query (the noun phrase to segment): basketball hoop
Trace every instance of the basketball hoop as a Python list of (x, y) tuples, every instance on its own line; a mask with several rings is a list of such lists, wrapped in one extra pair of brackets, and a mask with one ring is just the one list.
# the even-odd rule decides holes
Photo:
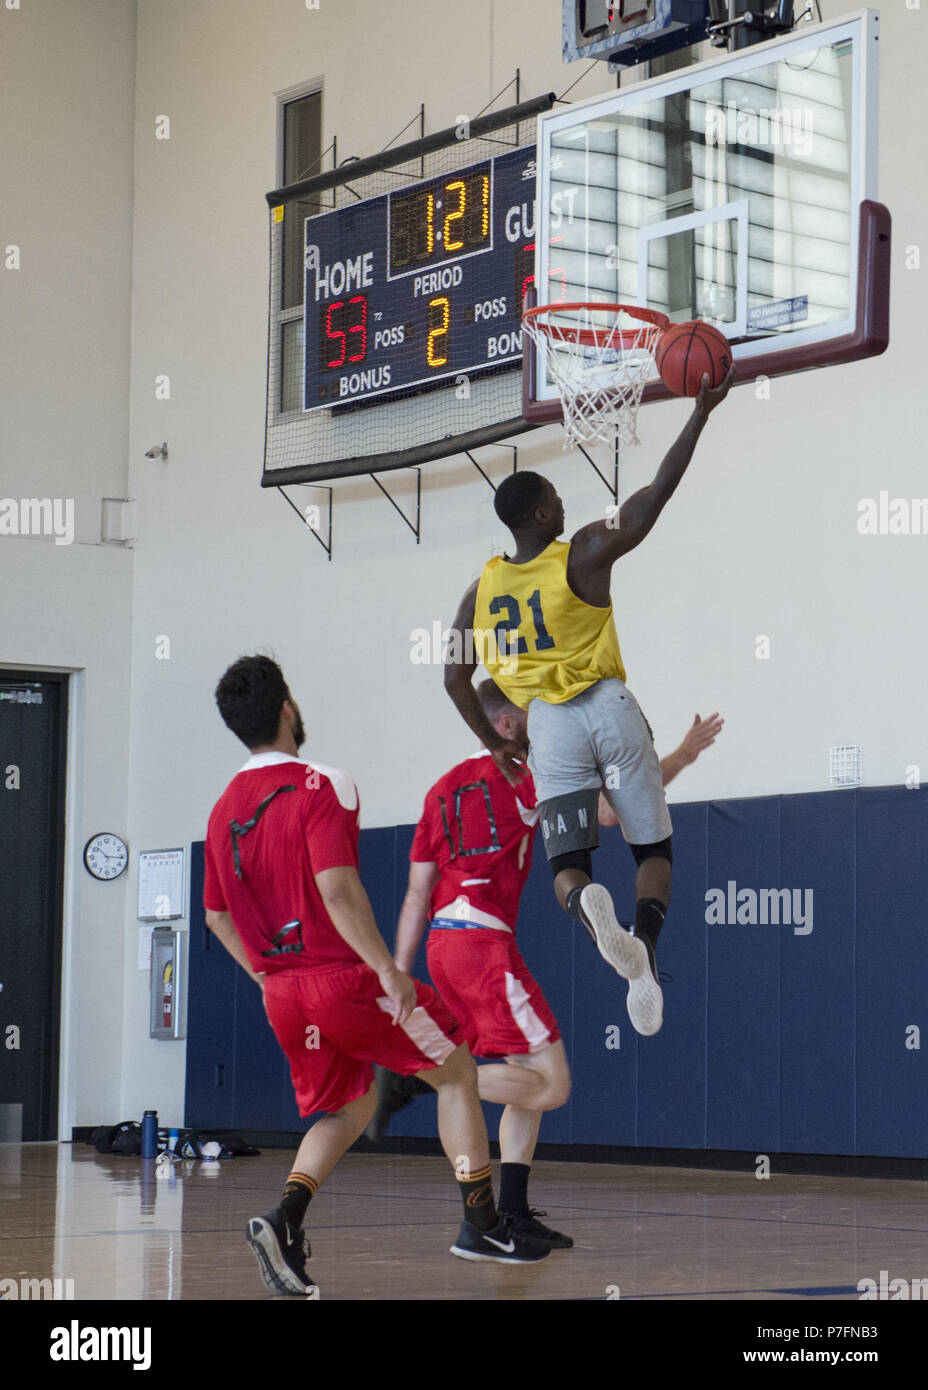
[(544, 369), (560, 395), (567, 444), (600, 441), (611, 444), (616, 436), (622, 445), (637, 445), (636, 420), (645, 381), (657, 373), (653, 358), (660, 334), (671, 325), (667, 315), (638, 306), (589, 302), (570, 302), (543, 305), (523, 311), (523, 327), (537, 348), (545, 348), (539, 360), (539, 374)]

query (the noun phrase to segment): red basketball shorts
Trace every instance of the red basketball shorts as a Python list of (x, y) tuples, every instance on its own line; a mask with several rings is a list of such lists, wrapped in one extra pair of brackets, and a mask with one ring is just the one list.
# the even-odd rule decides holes
[(462, 1025), (463, 1037), (474, 1056), (496, 1057), (534, 1053), (561, 1037), (556, 1020), (541, 990), (525, 964), (513, 934), (490, 928), (432, 928), (427, 939), (428, 972), (440, 995)]
[(374, 971), (364, 963), (325, 970), (291, 970), (268, 975), (265, 981), (265, 1006), (271, 1026), (290, 1064), (292, 1081), (301, 1116), (321, 1111), (333, 1113), (367, 1093), (373, 1083), (373, 1062), (405, 1076), (439, 1066), (464, 1039), (456, 1019), (432, 988), (416, 980), (417, 1006), (403, 1025), (392, 1023), (392, 1009)]

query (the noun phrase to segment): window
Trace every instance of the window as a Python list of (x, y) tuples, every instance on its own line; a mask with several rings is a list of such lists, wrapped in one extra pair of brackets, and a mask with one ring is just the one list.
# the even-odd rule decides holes
[[(305, 218), (323, 211), (324, 205), (318, 200), (303, 199), (285, 204), (278, 266), (274, 267), (277, 302), (273, 305), (278, 324), (277, 349), (279, 360), (277, 411), (281, 413), (298, 410), (302, 407), (303, 335), (303, 246)], [(287, 185), (312, 177), (321, 171), (322, 141), (322, 93), (317, 90), (281, 103), (281, 184)]]

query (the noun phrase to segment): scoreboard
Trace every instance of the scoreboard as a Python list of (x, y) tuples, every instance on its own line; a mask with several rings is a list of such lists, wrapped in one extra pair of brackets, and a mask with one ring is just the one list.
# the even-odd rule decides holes
[(526, 288), (534, 279), (535, 146), (530, 146), (305, 220), (304, 411), (326, 409), (504, 365), (521, 366), (521, 317)]
[[(646, 61), (700, 42), (707, 37), (711, 0), (616, 0), (562, 0), (563, 59), (568, 62), (583, 58), (598, 58), (608, 61), (614, 69)], [(722, 18), (727, 17), (724, 8), (720, 13)], [(739, 11), (748, 7), (740, 4)]]

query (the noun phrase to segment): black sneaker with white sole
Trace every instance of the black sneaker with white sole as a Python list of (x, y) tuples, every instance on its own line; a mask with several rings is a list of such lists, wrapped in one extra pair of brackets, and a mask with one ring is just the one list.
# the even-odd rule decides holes
[(450, 1253), (469, 1261), (488, 1261), (511, 1264), (534, 1263), (548, 1256), (552, 1247), (550, 1242), (536, 1239), (517, 1232), (511, 1220), (501, 1218), (497, 1226), (485, 1232), (481, 1231), (471, 1223), (464, 1221), (456, 1241), (450, 1248)]
[(616, 918), (613, 900), (604, 885), (592, 883), (582, 889), (579, 905), (584, 922), (590, 931), (603, 958), (626, 980), (636, 980), (648, 969), (648, 959), (643, 942), (637, 939), (622, 927)]
[(547, 1227), (537, 1218), (547, 1215), (547, 1212), (534, 1209), (530, 1209), (527, 1214), (518, 1215), (500, 1212), (500, 1219), (508, 1222), (516, 1234), (545, 1242), (553, 1249), (566, 1249), (573, 1248), (574, 1243), (571, 1237)]
[(276, 1294), (309, 1296), (318, 1289), (307, 1273), (305, 1264), (311, 1252), (303, 1230), (293, 1230), (279, 1206), (262, 1217), (249, 1219), (246, 1229), (246, 1238), (257, 1258), (261, 1276), (266, 1286)]
[[(653, 1036), (661, 1029), (663, 1018), (663, 998), (654, 947), (646, 933), (634, 938), (645, 948), (647, 955), (647, 966), (639, 978), (630, 981), (627, 999), (627, 1010), (633, 1026), (640, 1035)], [(634, 926), (628, 930), (634, 935)]]

